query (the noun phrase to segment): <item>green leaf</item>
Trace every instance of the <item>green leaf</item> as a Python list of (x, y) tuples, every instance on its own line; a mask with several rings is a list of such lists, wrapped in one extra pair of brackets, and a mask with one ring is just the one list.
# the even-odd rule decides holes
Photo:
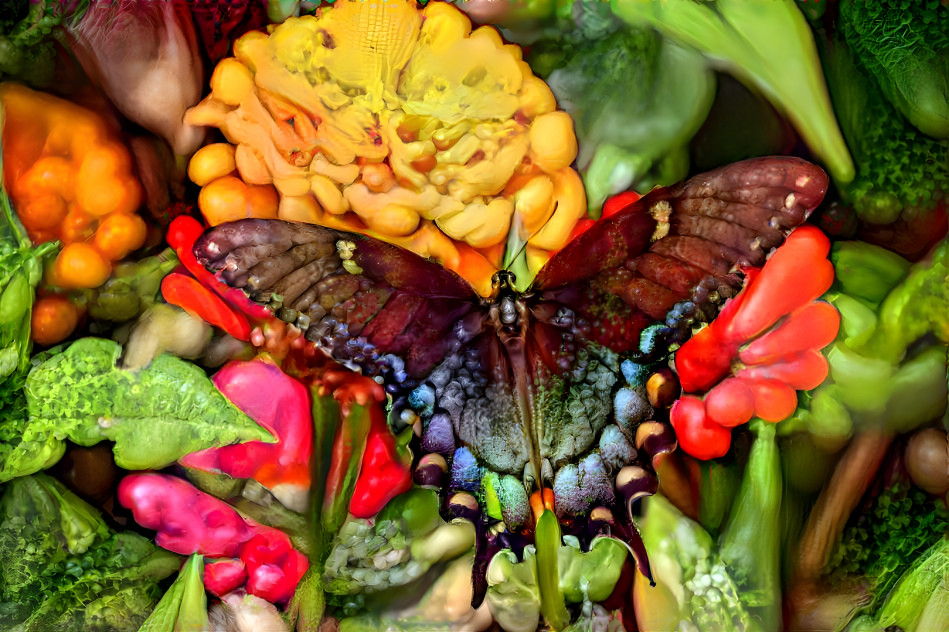
[(201, 632), (208, 629), (207, 600), (203, 579), (204, 567), (204, 557), (198, 554), (193, 554), (183, 568), (180, 575), (183, 585), (181, 600), (174, 628), (174, 632)]
[(52, 463), (62, 455), (62, 440), (69, 439), (85, 447), (107, 439), (115, 442), (114, 452), (116, 464), (128, 470), (156, 469), (169, 465), (185, 454), (207, 448), (255, 440), (274, 442), (274, 438), (224, 397), (199, 367), (170, 355), (159, 356), (146, 368), (135, 371), (117, 368), (121, 347), (112, 341), (95, 338), (83, 338), (36, 367), (27, 378), (26, 392), (29, 417), (21, 431), (22, 440), (7, 454), (0, 453), (0, 482), (35, 471)]
[(532, 632), (536, 630), (540, 619), (541, 602), (534, 551), (532, 545), (524, 548), (523, 562), (519, 562), (512, 551), (505, 549), (495, 554), (488, 566), (486, 575), (488, 587), (486, 597), (494, 617), (501, 627), (509, 632)]
[(136, 630), (161, 597), (160, 582), (178, 570), (181, 557), (157, 547), (149, 540), (135, 533), (111, 534), (96, 510), (67, 490), (61, 483), (43, 474), (18, 478), (6, 485), (0, 503), (0, 611), (0, 629), (24, 632), (45, 632), (49, 630)]
[(578, 540), (574, 537), (565, 536), (563, 540), (569, 544), (560, 547), (558, 563), (559, 567), (559, 585), (566, 599), (574, 603), (597, 602), (607, 599), (613, 591), (622, 571), (628, 552), (626, 546), (618, 540), (607, 537), (595, 537), (588, 552), (580, 552)]
[(145, 621), (139, 629), (139, 632), (174, 632), (174, 628), (184, 591), (184, 583), (182, 579), (183, 574), (181, 574), (169, 588), (149, 617)]

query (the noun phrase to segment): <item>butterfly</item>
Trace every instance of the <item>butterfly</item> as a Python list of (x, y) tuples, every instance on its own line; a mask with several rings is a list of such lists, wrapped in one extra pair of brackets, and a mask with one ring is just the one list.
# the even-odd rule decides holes
[[(619, 391), (629, 387), (624, 361), (640, 358), (644, 331), (659, 337), (660, 360), (671, 344), (684, 342), (694, 320), (711, 320), (722, 302), (742, 288), (741, 267), (758, 266), (822, 201), (828, 180), (821, 168), (794, 157), (763, 157), (739, 162), (650, 193), (576, 237), (543, 266), (525, 292), (516, 291), (514, 274), (503, 269), (494, 275), (492, 296), (480, 297), (464, 279), (433, 261), (368, 236), (278, 220), (246, 219), (220, 225), (206, 232), (194, 246), (197, 259), (227, 282), (307, 332), (305, 337), (331, 358), (376, 380), (390, 393), (394, 418), (422, 419), (422, 448), (454, 459), (450, 488), (477, 491), (484, 470), (521, 483), (525, 492), (552, 488), (558, 517), (569, 522), (596, 506), (617, 503), (612, 478), (620, 468), (635, 463), (651, 468), (633, 447), (637, 423), (652, 418), (652, 408), (621, 416)], [(530, 518), (509, 507), (503, 519), (516, 529)]]

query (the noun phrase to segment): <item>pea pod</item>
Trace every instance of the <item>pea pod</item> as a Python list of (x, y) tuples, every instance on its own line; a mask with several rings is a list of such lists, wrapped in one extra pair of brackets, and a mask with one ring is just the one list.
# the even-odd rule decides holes
[(555, 630), (559, 630), (567, 626), (571, 620), (566, 608), (564, 594), (559, 582), (559, 551), (561, 539), (560, 525), (553, 511), (545, 509), (538, 519), (535, 531), (535, 541), (537, 549), (537, 563), (538, 581), (541, 597), (541, 611), (548, 624)]

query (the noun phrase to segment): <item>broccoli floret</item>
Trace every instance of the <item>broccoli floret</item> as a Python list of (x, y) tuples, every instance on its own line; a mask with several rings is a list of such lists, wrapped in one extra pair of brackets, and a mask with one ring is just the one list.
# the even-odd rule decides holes
[(921, 132), (896, 110), (877, 81), (866, 67), (862, 66), (846, 43), (832, 40), (826, 46), (824, 60), (830, 89), (840, 124), (853, 156), (857, 175), (850, 183), (839, 183), (842, 197), (852, 204), (857, 215), (870, 223), (888, 224), (900, 218), (907, 220), (929, 212), (949, 194), (949, 140), (939, 140)]

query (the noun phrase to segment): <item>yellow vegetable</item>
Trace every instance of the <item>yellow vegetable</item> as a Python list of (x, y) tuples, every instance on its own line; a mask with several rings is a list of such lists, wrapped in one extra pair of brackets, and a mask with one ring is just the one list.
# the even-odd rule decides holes
[[(234, 146), (236, 169), (246, 183), (275, 185), (280, 198), (278, 216), (366, 233), (435, 258), (468, 278), (480, 291), (487, 292), (512, 226), (523, 227), (534, 260), (542, 263), (552, 250), (563, 246), (586, 205), (583, 189), (572, 165), (578, 151), (571, 118), (557, 108), (552, 93), (523, 60), (520, 47), (505, 44), (495, 28), (485, 25), (472, 31), (469, 19), (451, 4), (434, 0), (421, 9), (414, 0), (339, 0), (314, 16), (292, 17), (266, 33), (250, 32), (234, 44), (234, 58), (222, 60), (212, 76), (210, 96), (186, 114), (186, 122), (217, 127)], [(196, 181), (221, 197), (202, 194), (211, 223), (237, 214), (223, 197), (238, 194), (211, 177)]]
[(203, 147), (196, 152), (188, 164), (188, 176), (196, 184), (203, 187), (218, 178), (231, 174), (237, 167), (235, 159), (235, 147), (227, 143), (215, 143)]

